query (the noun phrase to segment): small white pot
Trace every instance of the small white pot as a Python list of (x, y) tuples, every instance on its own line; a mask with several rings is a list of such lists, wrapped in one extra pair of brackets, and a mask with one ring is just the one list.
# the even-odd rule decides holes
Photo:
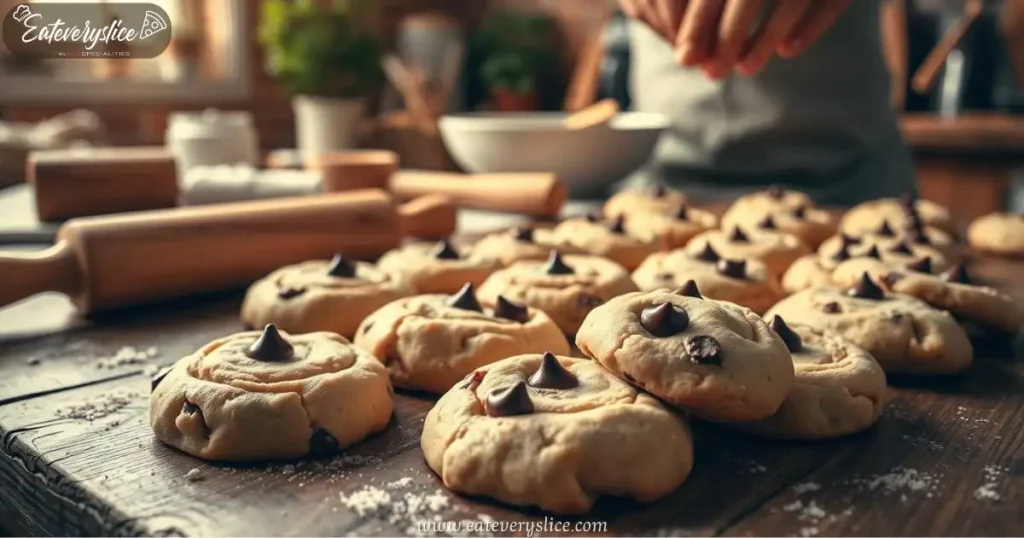
[(297, 145), (304, 161), (308, 162), (320, 154), (341, 150), (352, 149), (356, 142), (357, 125), (365, 112), (365, 102), (361, 99), (348, 99), (330, 98), (302, 95), (293, 96), (292, 104), (296, 119)]

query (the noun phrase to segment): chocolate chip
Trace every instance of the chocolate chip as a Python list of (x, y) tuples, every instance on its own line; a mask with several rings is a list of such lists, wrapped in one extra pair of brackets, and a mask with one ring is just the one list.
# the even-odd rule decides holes
[(908, 231), (907, 237), (915, 244), (926, 245), (930, 245), (931, 243), (926, 233), (923, 229), (919, 230), (916, 229)]
[(913, 192), (907, 192), (900, 196), (898, 200), (901, 206), (905, 208), (914, 209), (916, 202), (916, 198)]
[(894, 311), (889, 313), (889, 317), (890, 321), (898, 323), (904, 319), (905, 315), (900, 312)]
[(517, 227), (512, 230), (512, 234), (515, 240), (520, 242), (527, 243), (534, 243), (534, 229), (527, 227)]
[(894, 232), (889, 223), (888, 220), (883, 220), (882, 222), (876, 231), (876, 234), (881, 236), (890, 237), (895, 236)]
[(587, 294), (583, 294), (578, 297), (577, 302), (578, 305), (584, 308), (593, 308), (603, 303), (603, 299), (602, 298)]
[(574, 269), (566, 264), (563, 260), (561, 256), (556, 250), (552, 250), (549, 255), (547, 262), (543, 269), (544, 272), (550, 275), (561, 275), (574, 274)]
[(169, 366), (163, 368), (156, 373), (151, 379), (151, 392), (157, 388), (157, 387), (171, 371), (173, 367)]
[(596, 223), (601, 222), (602, 218), (599, 214), (595, 213), (589, 213), (585, 215), (585, 220), (586, 220), (591, 223)]
[(930, 274), (933, 269), (931, 257), (925, 256), (918, 260), (908, 263), (905, 267), (909, 270), (922, 273), (926, 273)]
[(801, 204), (793, 208), (791, 212), (792, 216), (797, 219), (802, 220), (806, 219), (806, 214), (808, 209), (806, 205)]
[(641, 324), (648, 332), (657, 337), (667, 337), (684, 331), (689, 326), (689, 317), (686, 311), (677, 307), (671, 303), (666, 302), (658, 305), (646, 308), (641, 312), (640, 319)]
[(881, 259), (881, 255), (876, 245), (872, 245), (871, 247), (863, 256), (876, 259)]
[(190, 415), (201, 414), (201, 409), (196, 405), (190, 401), (186, 399), (183, 403), (181, 410), (181, 414)]
[(337, 440), (332, 435), (322, 428), (313, 428), (310, 438), (309, 447), (309, 455), (315, 457), (331, 456), (339, 453), (341, 449)]
[(369, 321), (364, 324), (361, 328), (361, 332), (364, 334), (368, 333), (371, 330), (375, 323), (374, 321)]
[(742, 230), (739, 226), (734, 226), (731, 232), (729, 237), (729, 241), (732, 242), (748, 243), (750, 242), (749, 238)]
[(330, 276), (340, 278), (352, 278), (356, 276), (356, 266), (344, 256), (340, 254), (336, 254), (331, 261), (326, 272)]
[(970, 278), (965, 264), (959, 263), (939, 275), (941, 279), (947, 282), (953, 283), (970, 284)]
[(784, 196), (784, 190), (781, 186), (777, 185), (771, 185), (766, 191), (766, 192), (770, 198), (778, 200)]
[(686, 281), (682, 287), (678, 289), (674, 292), (678, 295), (696, 298), (699, 299), (703, 299), (703, 296), (701, 294), (695, 281), (691, 279)]
[(624, 222), (625, 224), (625, 218), (623, 215), (619, 215), (609, 224), (608, 228), (612, 233), (616, 234), (621, 235), (625, 233)]
[(722, 275), (738, 279), (745, 279), (746, 277), (747, 260), (741, 260), (721, 259), (716, 265), (717, 271)]
[(494, 313), (496, 317), (524, 323), (530, 320), (527, 306), (510, 301), (500, 294), (496, 301), (496, 307)]
[(433, 252), (434, 259), (452, 260), (456, 260), (460, 259), (460, 255), (447, 240), (443, 240), (438, 243)]
[(680, 205), (675, 214), (675, 219), (684, 221), (688, 219), (688, 207), (684, 204), (685, 205)]
[(534, 406), (530, 398), (525, 381), (520, 381), (506, 388), (493, 391), (487, 396), (486, 405), (486, 411), (489, 416), (496, 417), (502, 417), (526, 414), (530, 414), (534, 412)]
[(715, 338), (707, 335), (700, 335), (690, 338), (686, 343), (686, 349), (692, 362), (699, 364), (722, 365), (722, 359), (720, 355), (721, 349), (719, 344)]
[(889, 272), (880, 279), (885, 286), (890, 288), (894, 285), (900, 280), (904, 278), (903, 274), (896, 272)]
[(578, 379), (561, 364), (555, 355), (549, 352), (544, 352), (541, 363), (537, 370), (531, 375), (528, 381), (529, 385), (540, 388), (555, 389), (567, 389), (575, 387), (579, 385)]
[(657, 184), (652, 188), (651, 193), (653, 197), (658, 198), (662, 198), (667, 194), (667, 190), (665, 186), (661, 184)]
[(705, 242), (705, 245), (702, 251), (698, 253), (695, 257), (700, 260), (711, 262), (717, 262), (720, 258), (720, 256), (711, 245), (711, 242)]
[(841, 245), (840, 249), (831, 257), (831, 261), (832, 260), (838, 263), (851, 259), (850, 258), (849, 248), (845, 245)]
[(288, 287), (279, 290), (277, 295), (281, 299), (285, 300), (289, 300), (302, 295), (308, 290), (302, 287), (294, 288), (296, 287)]
[(840, 234), (841, 243), (844, 247), (848, 247), (860, 244), (862, 239), (855, 237), (851, 236), (844, 233)]
[(856, 285), (847, 291), (847, 295), (855, 298), (875, 300), (882, 300), (885, 296), (884, 292), (870, 277), (865, 271)]
[(659, 273), (656, 275), (656, 279), (663, 281), (670, 281), (674, 280), (674, 275), (670, 273)]
[(833, 314), (841, 312), (841, 308), (839, 304), (833, 300), (829, 302), (825, 303), (821, 306), (823, 312), (830, 314)]
[(903, 241), (900, 241), (889, 249), (889, 253), (896, 253), (908, 255), (912, 255), (913, 251), (907, 243)]
[(772, 216), (770, 214), (765, 216), (762, 220), (757, 223), (757, 227), (761, 229), (767, 229), (771, 230), (778, 229)]
[(446, 305), (450, 307), (459, 309), (480, 312), (484, 311), (475, 294), (475, 289), (472, 283), (466, 283), (458, 292), (447, 299)]
[(775, 315), (770, 322), (770, 326), (773, 331), (777, 333), (786, 345), (787, 349), (792, 353), (799, 352), (802, 348), (802, 340), (800, 336), (788, 326), (781, 316)]
[(290, 360), (294, 355), (294, 348), (280, 333), (275, 324), (267, 324), (262, 333), (247, 349), (245, 353), (250, 358), (264, 362), (285, 361)]

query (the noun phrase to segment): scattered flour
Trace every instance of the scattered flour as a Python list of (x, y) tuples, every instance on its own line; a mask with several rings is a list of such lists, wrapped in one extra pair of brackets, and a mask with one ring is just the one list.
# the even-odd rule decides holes
[(193, 468), (184, 475), (185, 479), (191, 482), (196, 482), (204, 480), (206, 476), (204, 476), (199, 468)]
[[(376, 517), (403, 529), (406, 534), (417, 534), (422, 523), (430, 521), (441, 521), (441, 513), (451, 505), (447, 495), (441, 490), (425, 493), (406, 492), (400, 496), (375, 486), (365, 486), (349, 495), (339, 494), (342, 504), (356, 512), (361, 517)], [(404, 478), (384, 486), (389, 488), (410, 485), (413, 480)]]
[(132, 346), (123, 346), (111, 357), (102, 358), (97, 361), (96, 367), (102, 369), (111, 369), (123, 366), (145, 363), (159, 354), (157, 348), (153, 346), (143, 349), (136, 348)]
[(811, 492), (821, 490), (821, 485), (817, 483), (811, 482), (806, 482), (793, 485), (791, 489), (797, 494), (799, 495), (807, 492)]
[(886, 494), (912, 492), (925, 492), (927, 497), (931, 497), (938, 484), (938, 477), (934, 474), (907, 468), (897, 467), (888, 473), (874, 476), (866, 479), (855, 479), (851, 482), (873, 491), (879, 491)]
[(998, 501), (1003, 500), (1001, 496), (995, 489), (997, 484), (993, 482), (982, 485), (976, 489), (973, 495), (975, 499), (983, 500)]
[(106, 417), (119, 411), (142, 396), (138, 393), (116, 393), (103, 395), (81, 404), (73, 405), (56, 411), (59, 418), (93, 421)]
[(413, 484), (413, 479), (410, 477), (406, 477), (386, 484), (387, 489), (395, 489), (407, 487)]

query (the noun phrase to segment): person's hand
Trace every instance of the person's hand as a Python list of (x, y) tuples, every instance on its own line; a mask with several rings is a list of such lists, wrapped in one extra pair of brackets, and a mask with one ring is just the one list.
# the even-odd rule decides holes
[(670, 44), (674, 44), (681, 24), (688, 0), (618, 0), (622, 11), (629, 17), (643, 22), (653, 30), (667, 40)]
[(685, 11), (675, 42), (678, 63), (688, 66), (701, 65), (707, 75), (713, 78), (723, 78), (735, 69), (750, 76), (759, 73), (775, 53), (784, 58), (793, 58), (803, 52), (836, 22), (842, 12), (853, 0), (683, 0)]

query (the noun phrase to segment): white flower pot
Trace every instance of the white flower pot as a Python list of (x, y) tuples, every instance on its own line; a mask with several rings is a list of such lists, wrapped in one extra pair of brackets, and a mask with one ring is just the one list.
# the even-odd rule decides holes
[(365, 102), (361, 99), (344, 99), (299, 95), (292, 98), (292, 104), (296, 119), (297, 145), (299, 151), (306, 162), (320, 154), (341, 150), (352, 149), (356, 142), (357, 126), (365, 111)]

